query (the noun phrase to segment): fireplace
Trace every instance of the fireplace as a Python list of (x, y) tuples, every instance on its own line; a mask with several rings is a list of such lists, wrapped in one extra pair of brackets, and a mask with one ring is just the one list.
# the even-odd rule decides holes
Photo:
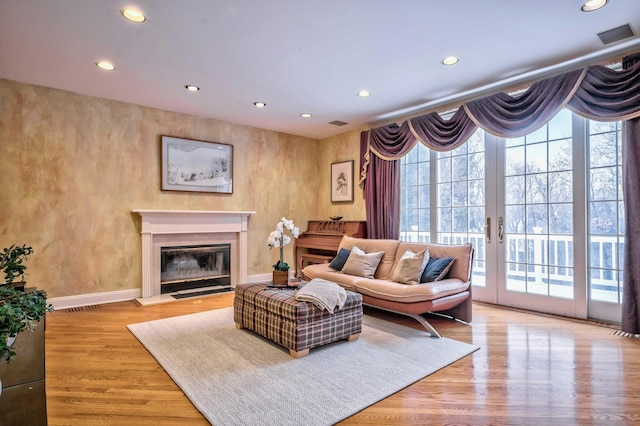
[(230, 267), (230, 244), (216, 244), (216, 245), (182, 246), (161, 247), (160, 254), (160, 281), (162, 294), (213, 286), (219, 286), (230, 287), (231, 282)]
[[(227, 286), (234, 287), (238, 283), (247, 282), (247, 232), (249, 216), (256, 213), (252, 211), (150, 210), (133, 210), (141, 216), (142, 254), (142, 297), (139, 301), (176, 291), (170, 287), (173, 283), (162, 281), (175, 281), (167, 276), (167, 269), (173, 268), (172, 274), (180, 263), (184, 268), (187, 283), (183, 284), (195, 288), (200, 285), (205, 286)], [(206, 254), (199, 258), (200, 248), (210, 247), (212, 259), (206, 260)], [(205, 280), (219, 280), (215, 285)], [(178, 250), (186, 250), (182, 255), (178, 254)], [(220, 256), (223, 264), (220, 271)], [(229, 254), (220, 255), (221, 251)], [(206, 265), (210, 265), (201, 268), (200, 264)], [(163, 252), (171, 254), (163, 256)]]

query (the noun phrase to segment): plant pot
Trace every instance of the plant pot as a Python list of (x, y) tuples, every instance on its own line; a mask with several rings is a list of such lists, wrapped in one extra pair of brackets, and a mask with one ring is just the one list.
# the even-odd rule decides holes
[(289, 281), (289, 271), (274, 270), (273, 272), (273, 276), (272, 280), (273, 284), (278, 285), (288, 285)]
[(22, 281), (18, 282), (14, 282), (10, 284), (17, 290), (22, 291), (24, 292), (25, 290), (26, 283), (25, 281)]

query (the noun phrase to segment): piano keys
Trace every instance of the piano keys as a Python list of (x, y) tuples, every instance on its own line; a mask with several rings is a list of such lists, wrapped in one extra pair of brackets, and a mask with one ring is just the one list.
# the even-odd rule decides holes
[(335, 257), (341, 240), (344, 235), (361, 238), (366, 238), (366, 221), (308, 221), (307, 230), (299, 235), (298, 239), (294, 239), (295, 273), (296, 278), (302, 268), (302, 254), (316, 255), (317, 260), (327, 255), (327, 259)]

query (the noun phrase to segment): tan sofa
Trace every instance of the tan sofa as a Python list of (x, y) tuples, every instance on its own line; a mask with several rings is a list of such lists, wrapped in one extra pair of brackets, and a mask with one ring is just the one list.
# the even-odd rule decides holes
[[(302, 270), (304, 279), (321, 278), (335, 282), (348, 290), (360, 293), (363, 297), (363, 304), (412, 317), (421, 323), (433, 337), (440, 337), (438, 332), (419, 314), (437, 312), (468, 323), (472, 321), (471, 276), (474, 251), (471, 244), (453, 245), (409, 243), (396, 240), (372, 239), (364, 239), (344, 236), (337, 251), (343, 248), (351, 250), (355, 246), (367, 253), (384, 252), (372, 278), (347, 274), (331, 268), (329, 263), (309, 265)], [(418, 284), (407, 284), (396, 282), (391, 280), (403, 254), (408, 250), (418, 252), (426, 248), (432, 258), (456, 258), (442, 280)]]

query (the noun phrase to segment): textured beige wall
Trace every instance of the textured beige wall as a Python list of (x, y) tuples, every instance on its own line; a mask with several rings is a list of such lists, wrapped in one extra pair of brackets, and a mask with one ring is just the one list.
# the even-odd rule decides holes
[[(331, 204), (328, 187), (330, 163), (353, 159), (358, 167), (359, 134), (353, 133), (320, 141), (207, 119), (0, 79), (0, 198), (0, 248), (15, 243), (32, 245), (36, 251), (27, 263), (29, 283), (47, 290), (49, 298), (137, 288), (141, 285), (141, 252), (140, 219), (131, 210), (138, 209), (256, 210), (249, 222), (248, 274), (268, 273), (278, 254), (276, 250), (269, 251), (264, 241), (282, 215), (292, 219), (303, 229), (308, 220), (343, 214), (345, 219), (364, 220), (364, 204), (360, 190), (356, 190), (354, 204)], [(230, 195), (161, 191), (161, 135), (232, 144), (234, 148), (234, 193)], [(287, 262), (292, 259), (291, 244), (287, 249)]]

